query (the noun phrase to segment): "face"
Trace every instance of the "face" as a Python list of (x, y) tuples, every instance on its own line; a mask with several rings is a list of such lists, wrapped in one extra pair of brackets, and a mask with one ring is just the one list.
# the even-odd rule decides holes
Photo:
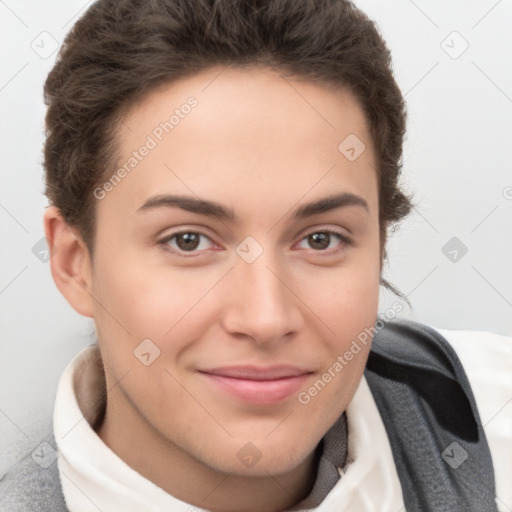
[(147, 432), (209, 468), (236, 474), (254, 475), (279, 474), (291, 470), (312, 453), (320, 440), (348, 405), (361, 378), (370, 346), (361, 343), (356, 351), (353, 342), (362, 331), (374, 324), (377, 314), (380, 267), (380, 252), (376, 163), (372, 142), (361, 108), (350, 92), (283, 77), (271, 69), (215, 69), (158, 88), (130, 110), (119, 130), (121, 172), (97, 191), (97, 227), (92, 278), (95, 323), (109, 388), (114, 385), (119, 391), (106, 410), (122, 426), (123, 417), (139, 418)]

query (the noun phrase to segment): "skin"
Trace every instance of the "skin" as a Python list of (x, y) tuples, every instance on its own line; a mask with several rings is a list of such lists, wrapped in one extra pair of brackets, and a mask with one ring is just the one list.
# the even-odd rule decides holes
[[(273, 512), (293, 506), (308, 494), (316, 476), (315, 449), (323, 436), (349, 404), (362, 377), (370, 343), (306, 405), (299, 402), (296, 393), (278, 403), (263, 405), (244, 402), (212, 385), (197, 369), (236, 365), (292, 364), (311, 371), (299, 391), (307, 391), (350, 345), (360, 332), (374, 324), (377, 314), (382, 249), (379, 237), (377, 166), (373, 146), (363, 112), (352, 93), (286, 77), (269, 68), (241, 69), (215, 68), (174, 83), (161, 85), (129, 110), (118, 132), (121, 166), (155, 128), (192, 95), (199, 103), (122, 181), (97, 202), (97, 227), (93, 262), (78, 232), (64, 222), (55, 206), (48, 207), (44, 218), (46, 235), (52, 248), (51, 269), (56, 285), (76, 311), (94, 320), (105, 369), (108, 394), (105, 418), (96, 431), (103, 441), (135, 470), (182, 501), (215, 511)], [(180, 194), (218, 202), (235, 212), (238, 221), (221, 220), (170, 206), (136, 212), (148, 198), (158, 194)], [(353, 204), (295, 221), (292, 211), (304, 204), (343, 191), (365, 199), (368, 209)], [(367, 148), (355, 161), (349, 161), (337, 148), (349, 134), (356, 134)], [(160, 356), (147, 367), (134, 356), (134, 350), (148, 337), (160, 349)], [(264, 251), (250, 264), (235, 249), (250, 235)], [(204, 235), (191, 251), (178, 236), (163, 244), (158, 242), (182, 229)], [(262, 456), (251, 468), (244, 465), (236, 453), (250, 441)], [(326, 249), (306, 235), (336, 230), (352, 240), (348, 245), (332, 234)]]

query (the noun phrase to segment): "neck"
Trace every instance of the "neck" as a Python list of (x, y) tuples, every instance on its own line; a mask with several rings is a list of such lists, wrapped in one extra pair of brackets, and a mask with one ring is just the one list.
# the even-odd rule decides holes
[[(181, 449), (177, 444), (165, 438), (129, 406), (116, 399), (113, 404), (108, 400), (104, 419), (95, 428), (100, 438), (123, 460), (140, 474), (176, 498), (187, 503), (216, 512), (278, 512), (292, 507), (304, 499), (310, 492), (315, 480), (318, 460), (318, 449), (309, 455), (299, 465), (287, 473), (262, 477), (251, 477), (220, 472), (206, 465)], [(133, 449), (141, 446), (140, 439), (144, 439), (143, 449)], [(113, 411), (109, 405), (115, 406)]]

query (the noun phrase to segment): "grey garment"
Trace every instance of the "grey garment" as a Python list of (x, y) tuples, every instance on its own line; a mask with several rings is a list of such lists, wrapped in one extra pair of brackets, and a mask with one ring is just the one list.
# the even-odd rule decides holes
[(62, 491), (58, 468), (56, 444), (52, 433), (49, 433), (33, 451), (24, 457), (0, 479), (0, 512), (68, 512)]
[[(26, 456), (0, 480), (0, 512), (69, 512), (63, 495), (58, 468), (57, 460), (53, 461), (46, 470), (35, 461), (40, 458), (45, 466), (52, 460), (52, 450), (57, 450), (53, 434), (49, 434), (43, 442), (49, 445), (40, 445), (33, 453)], [(309, 495), (294, 510), (309, 508), (313, 508), (320, 504), (334, 486), (339, 479), (338, 467), (342, 467), (345, 463), (347, 452), (347, 420), (344, 412), (326, 434), (318, 446), (319, 457), (315, 482)]]
[(300, 510), (314, 508), (319, 506), (335, 485), (340, 478), (340, 474), (337, 468), (343, 468), (346, 462), (348, 450), (348, 439), (347, 420), (345, 411), (333, 425), (326, 434), (319, 445), (320, 455), (320, 460), (318, 461), (316, 478), (312, 489), (307, 497), (289, 511)]
[[(378, 408), (388, 435), (403, 493), (407, 512), (496, 512), (494, 470), (488, 445), (469, 382), (455, 352), (445, 339), (427, 326), (414, 322), (396, 320), (383, 328), (375, 335), (365, 372), (366, 378)], [(0, 481), (0, 511), (5, 512), (67, 512), (62, 492), (56, 460), (47, 470), (41, 468), (29, 454)], [(337, 468), (345, 464), (347, 445), (347, 431), (346, 418), (344, 413), (325, 435), (317, 450), (319, 455), (316, 479), (308, 496), (298, 505), (299, 509), (313, 508), (321, 502), (340, 478)], [(51, 435), (46, 442), (55, 449), (54, 439)], [(468, 454), (467, 460), (462, 460), (461, 455)]]
[(452, 346), (436, 331), (428, 326), (408, 320), (396, 320), (388, 324), (375, 335), (365, 371), (366, 378), (387, 432), (401, 485), (407, 512), (497, 512), (494, 468), (488, 444), (471, 387), (461, 363)]

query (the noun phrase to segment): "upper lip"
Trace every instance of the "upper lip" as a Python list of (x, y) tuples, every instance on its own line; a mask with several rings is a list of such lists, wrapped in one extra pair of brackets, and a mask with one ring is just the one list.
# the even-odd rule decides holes
[(261, 367), (255, 366), (236, 366), (222, 367), (200, 370), (200, 372), (225, 377), (252, 380), (272, 380), (295, 377), (306, 374), (313, 373), (309, 370), (289, 365), (276, 365), (274, 366)]

